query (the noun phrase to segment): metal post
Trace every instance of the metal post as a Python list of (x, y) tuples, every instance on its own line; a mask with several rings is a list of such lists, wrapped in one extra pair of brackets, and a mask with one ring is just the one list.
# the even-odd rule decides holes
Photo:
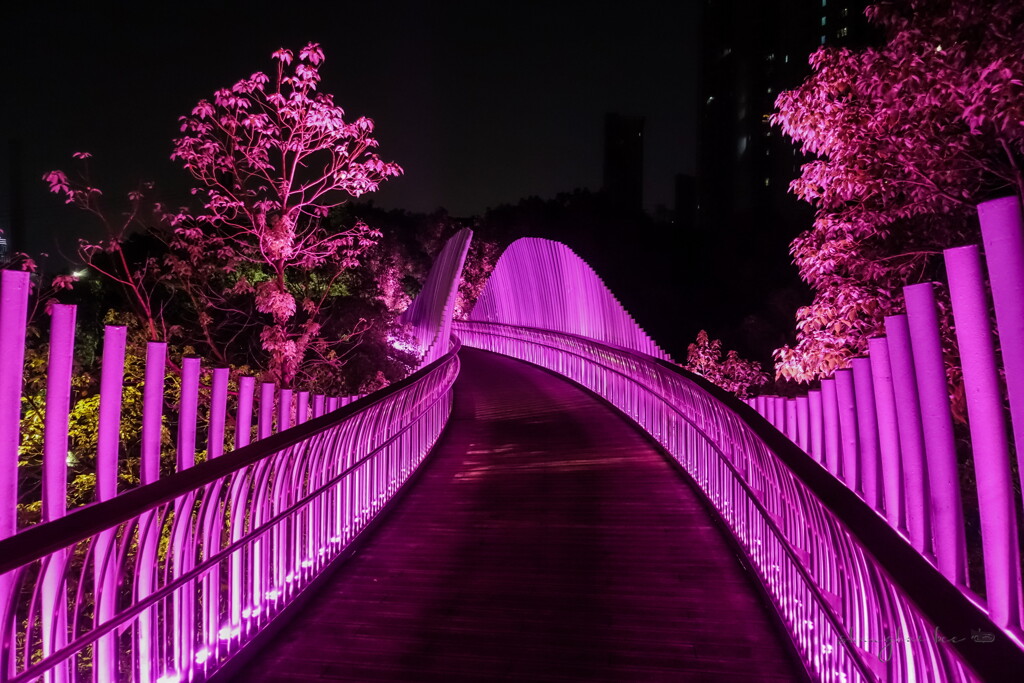
[(967, 555), (961, 494), (947, 380), (940, 336), (937, 309), (931, 282), (904, 287), (908, 319), (921, 411), (932, 516), (932, 531), (938, 567), (943, 574), (957, 585), (967, 585)]
[(905, 492), (901, 461), (899, 426), (887, 340), (883, 336), (869, 339), (869, 351), (877, 419), (884, 503), (886, 516), (891, 526), (902, 530), (906, 530), (906, 519), (904, 497)]
[(887, 341), (899, 427), (900, 443), (906, 498), (906, 518), (911, 542), (917, 550), (926, 556), (932, 554), (931, 522), (924, 442), (910, 335), (906, 315), (897, 315), (885, 317)]
[(986, 599), (992, 619), (1003, 628), (1019, 626), (1021, 619), (1021, 577), (1016, 510), (1011, 482), (1010, 456), (1002, 398), (980, 257), (976, 245), (945, 250), (945, 257), (964, 380), (979, 504), (986, 583)]

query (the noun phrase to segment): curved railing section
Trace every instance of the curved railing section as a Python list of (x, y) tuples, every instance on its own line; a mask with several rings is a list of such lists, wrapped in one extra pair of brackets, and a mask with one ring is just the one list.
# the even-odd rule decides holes
[(774, 604), (812, 677), (822, 681), (1013, 681), (1012, 674), (1024, 671), (1024, 656), (1008, 637), (978, 638), (977, 634), (999, 633), (985, 611), (967, 599), (864, 502), (743, 403), (703, 380), (663, 360), (575, 335), (554, 331), (472, 321), (455, 323), (454, 330), (464, 344), (528, 361), (571, 379), (607, 400), (652, 436), (691, 477), (727, 525)]
[(399, 318), (400, 323), (409, 324), (423, 365), (432, 362), (444, 354), (451, 331), (451, 325), (458, 288), (465, 260), (474, 233), (468, 228), (463, 228), (450, 238), (436, 258), (423, 288), (407, 309)]
[(220, 457), (0, 541), (0, 603), (6, 606), (0, 626), (0, 679), (7, 681), (197, 681), (206, 679), (244, 647), (337, 558), (405, 483), (438, 439), (451, 411), (452, 389), (459, 367), (457, 342), (444, 355), (405, 380), (337, 410)]
[[(868, 354), (820, 381), (820, 387), (795, 397), (759, 396), (748, 403), (883, 517), (970, 599), (981, 602), (1005, 636), (1024, 644), (1020, 541), (1021, 509), (1014, 482), (1024, 473), (1020, 457), (1024, 450), (1024, 214), (1017, 196), (988, 201), (977, 207), (983, 245), (958, 246), (944, 251), (945, 282), (913, 284), (903, 288), (904, 313), (885, 317), (885, 335), (868, 340)], [(948, 377), (962, 377), (957, 418), (968, 428), (957, 433)], [(943, 340), (942, 310), (950, 314), (957, 352), (949, 354), (950, 339)], [(965, 486), (969, 472), (976, 484)], [(969, 443), (961, 437), (969, 430)]]
[(672, 360), (639, 326), (589, 265), (563, 243), (539, 238), (522, 238), (514, 242), (503, 252), (468, 318), (475, 321), (492, 322), (555, 330), (592, 338), (667, 360)]

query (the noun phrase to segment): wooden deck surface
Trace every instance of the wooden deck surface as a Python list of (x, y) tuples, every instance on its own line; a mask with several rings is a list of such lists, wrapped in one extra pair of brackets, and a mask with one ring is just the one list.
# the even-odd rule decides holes
[(465, 350), (452, 423), (419, 478), (372, 537), (298, 617), (235, 678), (240, 681), (776, 681), (803, 680), (756, 589), (696, 495), (650, 443), (612, 409), (571, 384), (523, 363), (479, 351)]

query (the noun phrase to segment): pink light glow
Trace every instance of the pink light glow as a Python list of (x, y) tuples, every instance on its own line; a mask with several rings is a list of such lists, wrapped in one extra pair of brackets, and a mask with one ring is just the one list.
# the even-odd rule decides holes
[(672, 360), (635, 322), (589, 265), (565, 245), (553, 241), (534, 238), (523, 238), (512, 243), (499, 259), (485, 287), (468, 319), (559, 331), (588, 337), (667, 360)]
[[(929, 475), (917, 397), (916, 340), (902, 315), (889, 321), (890, 338), (870, 340), (871, 357), (797, 400), (760, 396), (744, 405), (674, 366), (623, 310), (589, 267), (564, 246), (536, 239), (514, 244), (482, 296), (479, 315), (502, 320), (446, 322), (466, 236), (459, 234), (447, 245), (438, 265), (445, 275), (416, 309), (424, 339), (434, 339), (450, 324), (466, 344), (527, 360), (573, 380), (602, 396), (651, 435), (687, 471), (719, 513), (779, 612), (810, 673), (821, 680), (976, 681), (958, 645), (935, 637), (937, 627), (927, 597), (912, 593), (914, 581), (945, 582), (939, 572), (922, 561), (862, 500), (840, 486), (828, 473), (843, 478), (896, 527), (902, 524), (905, 502), (915, 546), (926, 551), (932, 542), (925, 503)], [(18, 538), (0, 542), (0, 639), (20, 650), (7, 660), (11, 683), (70, 677), (90, 647), (100, 680), (178, 681), (207, 678), (272, 621), (380, 512), (426, 456), (448, 419), (459, 364), (456, 343), (413, 376), (347, 407), (355, 397), (295, 396), (268, 383), (260, 388), (258, 431), (263, 442), (249, 445), (255, 388), (253, 378), (240, 378), (235, 452), (218, 456), (216, 443), (223, 444), (225, 371), (214, 370), (209, 415), (210, 461), (194, 466), (199, 359), (185, 359), (179, 439), (180, 473), (104, 502), (23, 532), (42, 551), (26, 553)], [(981, 499), (986, 555), (992, 618), (1012, 626), (1020, 598), (1009, 545), (1007, 496)], [(116, 468), (121, 382), (123, 328), (109, 328), (101, 407), (105, 478)], [(859, 525), (883, 535), (893, 552), (910, 552), (916, 578), (898, 583), (889, 572), (894, 568), (871, 553), (878, 539), (855, 532)], [(0, 421), (17, 415), (12, 389), (22, 369), (0, 354)], [(16, 324), (27, 292), (4, 273), (0, 319)], [(164, 348), (150, 348), (145, 403), (157, 402), (163, 382)], [(95, 586), (95, 613), (61, 614), (54, 606)], [(48, 612), (28, 633), (18, 634), (21, 620), (10, 618), (14, 596), (23, 596), (31, 613)], [(978, 465), (978, 482), (1007, 480), (998, 454)], [(973, 623), (991, 624), (979, 599), (957, 606)], [(131, 642), (132, 671), (121, 671), (117, 644)], [(1005, 639), (984, 654), (1019, 662), (1020, 650), (1008, 654)], [(988, 310), (977, 299), (977, 275), (967, 274), (979, 322)], [(814, 457), (808, 458), (754, 412), (754, 407)], [(161, 425), (159, 409), (143, 409), (150, 434)], [(83, 648), (59, 659), (52, 654), (65, 643), (81, 643)], [(13, 348), (10, 331), (0, 324), (0, 348)], [(907, 450), (919, 445), (919, 473)], [(4, 435), (0, 435), (0, 468), (11, 464), (3, 459)], [(964, 306), (958, 283), (953, 307)], [(33, 647), (43, 652), (43, 659), (32, 663)]]

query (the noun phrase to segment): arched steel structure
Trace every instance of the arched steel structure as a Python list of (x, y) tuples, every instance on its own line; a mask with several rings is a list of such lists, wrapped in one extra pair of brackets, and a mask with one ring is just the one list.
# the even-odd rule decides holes
[[(836, 473), (856, 471), (858, 434), (867, 443), (856, 422), (852, 376), (824, 382), (822, 394), (832, 396), (818, 412), (817, 434), (801, 433), (819, 446), (813, 459), (784, 436), (786, 408), (797, 415), (798, 403), (778, 399), (756, 402), (768, 420), (706, 382), (673, 366), (618, 304), (589, 267), (563, 245), (530, 238), (514, 243), (496, 266), (492, 279), (468, 321), (455, 323), (454, 330), (464, 344), (526, 360), (573, 379), (608, 400), (650, 434), (690, 474), (737, 538), (795, 641), (810, 672), (819, 680), (954, 681), (1011, 679), (1024, 668), (1021, 635), (1002, 601), (986, 605), (926, 550), (931, 548), (887, 525), (883, 516), (864, 501), (858, 479), (836, 480)], [(956, 477), (932, 498), (934, 508), (948, 509)], [(937, 327), (919, 323), (914, 335), (928, 341), (937, 336)], [(593, 311), (572, 305), (577, 298), (598, 302)], [(936, 423), (939, 409), (927, 405), (921, 413)], [(937, 381), (930, 396), (944, 395), (945, 381)], [(918, 423), (917, 429), (926, 434), (936, 426)], [(1007, 516), (1005, 501), (1000, 498), (998, 515)], [(949, 519), (944, 531), (952, 537), (954, 520)], [(882, 486), (875, 484), (869, 490), (877, 498)], [(1009, 478), (1008, 466), (995, 477)], [(918, 458), (919, 476), (927, 468)], [(791, 435), (797, 440), (796, 419)], [(862, 414), (861, 425), (871, 424)]]
[(667, 360), (671, 360), (632, 318), (591, 267), (568, 247), (558, 242), (536, 238), (523, 238), (512, 243), (500, 257), (483, 291), (469, 316), (470, 320), (553, 330), (587, 337)]
[(422, 290), (399, 318), (400, 322), (410, 325), (424, 366), (446, 353), (451, 331), (451, 325), (455, 302), (462, 271), (473, 233), (469, 228), (464, 228), (450, 238), (437, 256)]
[[(236, 451), (224, 454), (228, 371), (216, 368), (208, 392), (200, 392), (199, 359), (183, 361), (181, 410), (177, 417), (180, 472), (161, 479), (149, 469), (145, 435), (160, 434), (164, 348), (151, 348), (155, 382), (143, 388), (155, 410), (143, 414), (143, 486), (117, 495), (116, 481), (120, 411), (119, 365), (124, 359), (123, 328), (109, 328), (104, 349), (104, 392), (100, 407), (100, 496), (97, 504), (64, 514), (53, 498), (44, 501), (49, 521), (18, 531), (15, 521), (18, 426), (27, 277), (4, 273), (0, 300), (0, 492), (0, 679), (14, 681), (202, 681), (216, 673), (308, 589), (408, 479), (441, 433), (449, 414), (460, 343), (525, 360), (565, 376), (601, 396), (644, 430), (688, 473), (736, 539), (814, 679), (825, 681), (1018, 681), (1024, 657), (1016, 627), (941, 572), (932, 559), (862, 499), (865, 492), (843, 483), (841, 464), (859, 462), (843, 450), (855, 432), (850, 421), (853, 384), (828, 385), (829, 401), (781, 403), (761, 399), (756, 411), (671, 363), (582, 260), (562, 244), (534, 239), (516, 241), (501, 259), (469, 321), (451, 323), (452, 303), (471, 234), (463, 230), (445, 246), (422, 294), (404, 316), (422, 345), (426, 364), (408, 379), (332, 412), (340, 401), (301, 392), (294, 407), (291, 392), (264, 385), (259, 395), (259, 441), (247, 446), (253, 414), (253, 378), (241, 378), (236, 402)], [(59, 349), (52, 382), (55, 400), (68, 390), (70, 349), (74, 310), (58, 309), (50, 350)], [(61, 459), (67, 402), (48, 400), (47, 435)], [(194, 467), (196, 439), (206, 430), (211, 459)], [(197, 426), (198, 401), (209, 400), (209, 424)], [(793, 442), (810, 444), (814, 458)], [(802, 411), (819, 419), (799, 421)]]

